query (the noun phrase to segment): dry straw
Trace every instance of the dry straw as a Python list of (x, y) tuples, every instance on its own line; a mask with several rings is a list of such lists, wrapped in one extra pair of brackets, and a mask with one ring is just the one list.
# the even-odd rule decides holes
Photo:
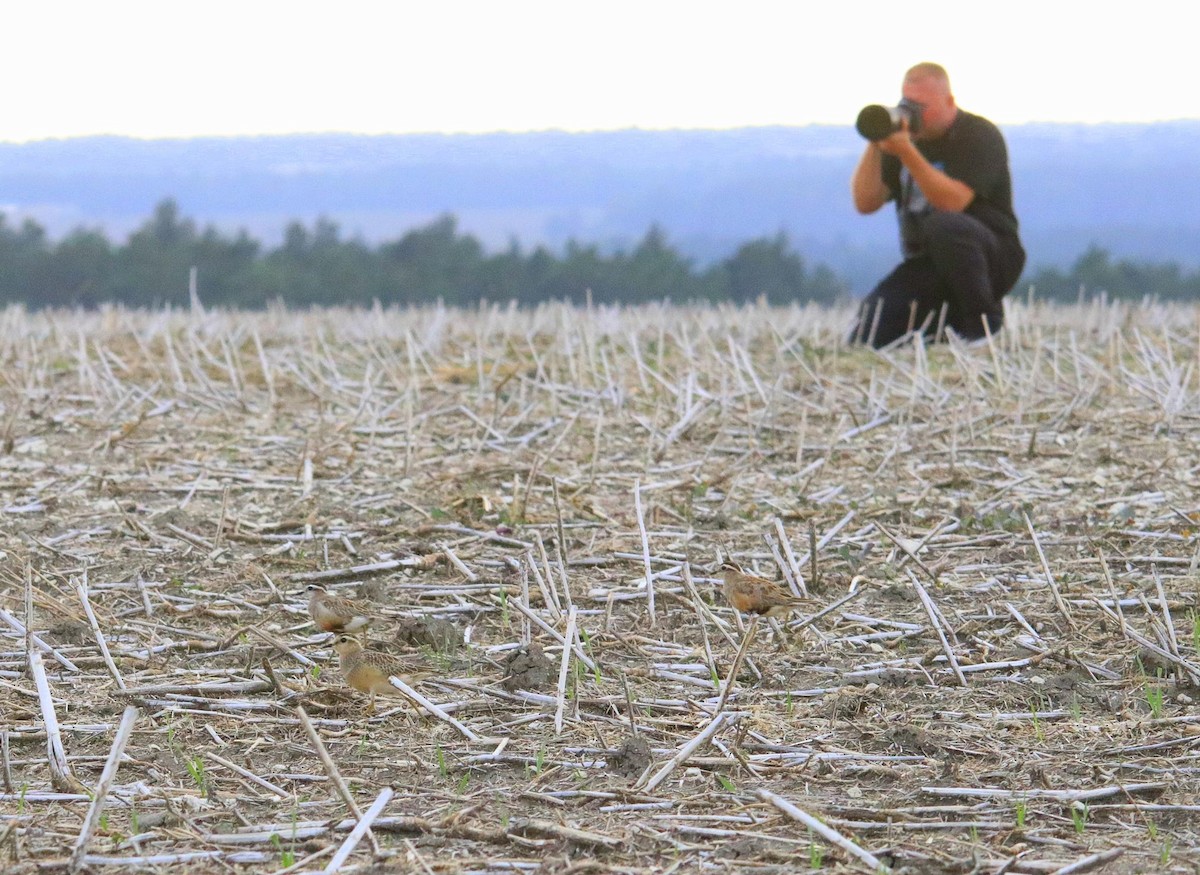
[[(1031, 298), (1010, 302), (1006, 328), (977, 345), (908, 343), (879, 351), (844, 344), (849, 308), (650, 304), (629, 308), (560, 306), (229, 312), (215, 310), (0, 311), (0, 636), (0, 853), (5, 871), (186, 867), (188, 871), (492, 872), (790, 871), (1192, 871), (1199, 863), (1196, 684), (1200, 684), (1200, 322), (1195, 306), (1097, 301), (1056, 308)], [(340, 678), (329, 638), (309, 623), (305, 586), (313, 581), (372, 606), (371, 647), (391, 651), (407, 672), (380, 715)], [(784, 624), (742, 629), (711, 571), (723, 555), (812, 601)]]

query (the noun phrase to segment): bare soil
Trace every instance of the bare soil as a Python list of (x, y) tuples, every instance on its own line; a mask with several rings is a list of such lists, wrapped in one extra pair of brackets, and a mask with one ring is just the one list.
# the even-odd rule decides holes
[[(1108, 304), (1061, 308), (1017, 300), (1004, 331), (990, 342), (874, 351), (842, 345), (848, 310), (688, 307), (269, 312), (0, 312), (0, 869), (14, 874), (48, 871), (77, 868), (201, 872), (658, 872), (1200, 872), (1200, 311), (1193, 307)], [(342, 683), (331, 641), (308, 621), (306, 585), (316, 582), (357, 599), (377, 618), (365, 637), (412, 669), (404, 680), (441, 714), (397, 691), (369, 715), (366, 698)], [(735, 679), (728, 678), (748, 623), (722, 601), (717, 565), (725, 555), (810, 597), (786, 623), (758, 622)], [(93, 803), (121, 723), (132, 729), (104, 793)], [(49, 745), (57, 739), (66, 759), (55, 771)], [(367, 836), (352, 836), (359, 815), (371, 821)]]

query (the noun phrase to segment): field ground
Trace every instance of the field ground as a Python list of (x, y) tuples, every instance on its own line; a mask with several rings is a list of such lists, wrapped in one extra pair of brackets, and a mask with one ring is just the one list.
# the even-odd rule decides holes
[[(0, 743), (0, 869), (30, 874), (75, 865), (97, 871), (281, 872), (706, 872), (1111, 873), (1200, 871), (1200, 310), (1151, 304), (1054, 307), (1019, 300), (993, 343), (873, 351), (841, 345), (846, 310), (678, 307), (286, 312), (0, 313)], [(368, 638), (409, 668), (408, 683), (442, 715), (397, 693), (368, 715), (366, 697), (344, 686), (328, 637), (308, 622), (305, 587), (314, 582), (360, 599), (378, 616)], [(732, 686), (725, 688), (745, 625), (723, 601), (714, 569), (721, 556), (810, 592), (785, 631), (760, 622)]]

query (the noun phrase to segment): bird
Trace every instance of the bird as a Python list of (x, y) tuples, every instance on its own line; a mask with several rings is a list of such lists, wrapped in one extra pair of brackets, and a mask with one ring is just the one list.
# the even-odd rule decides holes
[(309, 613), (317, 627), (326, 632), (353, 632), (364, 628), (370, 624), (372, 619), (351, 599), (329, 593), (323, 586), (313, 584), (307, 587), (310, 597), (308, 605)]
[(340, 634), (334, 641), (333, 647), (339, 658), (339, 668), (348, 685), (369, 695), (368, 714), (375, 711), (375, 695), (400, 693), (389, 682), (389, 678), (394, 675), (405, 676), (405, 670), (400, 661), (387, 654), (365, 648), (358, 639), (348, 634)]
[(740, 612), (782, 619), (793, 610), (807, 606), (808, 601), (794, 596), (777, 582), (747, 573), (736, 564), (728, 561), (721, 564), (723, 575), (723, 593), (730, 605)]

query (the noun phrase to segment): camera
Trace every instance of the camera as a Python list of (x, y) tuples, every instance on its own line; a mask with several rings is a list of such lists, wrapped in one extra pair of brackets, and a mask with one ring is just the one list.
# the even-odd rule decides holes
[(920, 132), (922, 115), (924, 104), (905, 98), (895, 107), (880, 105), (868, 105), (861, 110), (856, 121), (856, 128), (863, 137), (873, 142), (883, 139), (900, 129), (903, 121), (907, 120), (909, 134), (915, 135)]

